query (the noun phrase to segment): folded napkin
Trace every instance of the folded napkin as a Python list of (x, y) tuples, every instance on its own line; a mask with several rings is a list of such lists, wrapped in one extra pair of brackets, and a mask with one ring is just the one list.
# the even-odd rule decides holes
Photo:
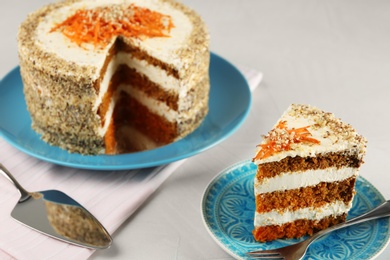
[[(161, 166), (135, 170), (119, 171), (96, 171), (76, 169), (56, 165), (39, 160), (25, 154), (10, 145), (0, 137), (0, 161), (28, 191), (34, 191), (54, 189), (60, 190), (76, 200), (91, 212), (105, 227), (111, 235), (185, 160), (179, 161)], [(51, 238), (22, 225), (14, 220), (10, 215), (20, 196), (15, 187), (4, 177), (0, 175), (0, 259), (85, 259), (92, 255), (94, 250), (79, 247)], [(262, 74), (256, 70), (240, 67), (240, 70), (247, 79), (251, 89), (255, 89), (262, 79)]]

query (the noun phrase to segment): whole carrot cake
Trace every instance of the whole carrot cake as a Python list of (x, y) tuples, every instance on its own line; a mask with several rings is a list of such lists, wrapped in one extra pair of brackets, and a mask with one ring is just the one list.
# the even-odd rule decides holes
[(187, 135), (198, 127), (208, 113), (209, 83), (209, 36), (205, 24), (195, 12), (183, 5), (170, 0), (67, 0), (48, 5), (30, 14), (20, 27), (18, 35), (18, 45), (21, 73), (27, 107), (31, 116), (33, 129), (41, 135), (43, 140), (53, 145), (59, 146), (71, 152), (86, 154), (116, 154), (144, 150), (170, 143)]
[(263, 137), (253, 161), (258, 167), (254, 182), (256, 205), (253, 234), (255, 239), (262, 242), (283, 238), (297, 238), (326, 228), (337, 223), (345, 221), (355, 193), (355, 182), (366, 151), (366, 140), (349, 125), (336, 118), (333, 114), (308, 105), (293, 104), (286, 111), (271, 131)]

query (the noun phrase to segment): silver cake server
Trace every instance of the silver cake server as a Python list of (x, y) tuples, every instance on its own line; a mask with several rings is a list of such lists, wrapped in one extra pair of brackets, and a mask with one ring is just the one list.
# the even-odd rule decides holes
[(11, 213), (12, 217), (21, 223), (35, 230), (52, 237), (72, 244), (94, 249), (104, 249), (110, 247), (112, 240), (111, 236), (97, 219), (81, 205), (64, 193), (56, 190), (52, 190), (33, 192), (29, 192), (25, 190), (2, 164), (0, 164), (0, 172), (11, 181), (21, 194), (21, 197)]

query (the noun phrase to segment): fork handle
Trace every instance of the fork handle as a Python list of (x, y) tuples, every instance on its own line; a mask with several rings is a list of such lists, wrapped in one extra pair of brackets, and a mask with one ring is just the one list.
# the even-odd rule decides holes
[(313, 235), (310, 243), (312, 242), (318, 238), (330, 232), (346, 227), (367, 221), (384, 217), (386, 217), (390, 216), (390, 200), (387, 200), (375, 208), (357, 217), (351, 219), (345, 222), (340, 223), (318, 232)]

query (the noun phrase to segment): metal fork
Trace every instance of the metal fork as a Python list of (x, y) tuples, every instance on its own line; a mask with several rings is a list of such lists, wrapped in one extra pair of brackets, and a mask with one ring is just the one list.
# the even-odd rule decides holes
[(345, 227), (357, 224), (363, 222), (384, 217), (390, 216), (390, 199), (381, 204), (375, 208), (359, 216), (342, 223), (340, 223), (318, 232), (304, 241), (291, 245), (276, 249), (268, 250), (259, 250), (248, 252), (247, 255), (257, 259), (276, 259), (295, 260), (302, 259), (311, 243), (328, 233)]

